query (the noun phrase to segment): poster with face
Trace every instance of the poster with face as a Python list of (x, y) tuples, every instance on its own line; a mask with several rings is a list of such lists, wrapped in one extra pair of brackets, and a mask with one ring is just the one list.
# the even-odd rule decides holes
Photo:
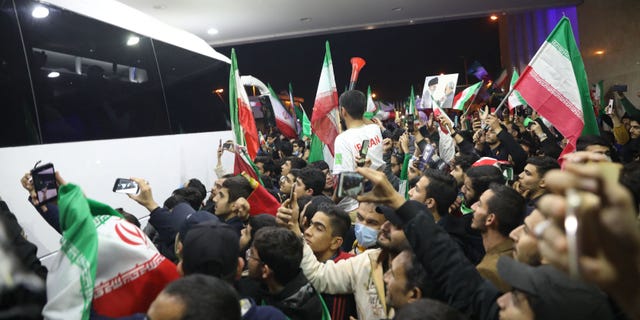
[(424, 88), (421, 99), (420, 108), (427, 109), (431, 109), (436, 106), (444, 109), (452, 107), (458, 78), (458, 73), (454, 74), (449, 74), (430, 76), (426, 76), (425, 81)]

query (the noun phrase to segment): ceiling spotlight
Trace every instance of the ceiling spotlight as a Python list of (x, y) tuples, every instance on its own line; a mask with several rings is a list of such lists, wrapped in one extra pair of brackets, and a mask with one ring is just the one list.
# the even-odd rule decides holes
[(391, 10), (395, 12), (399, 12), (403, 10), (403, 8), (401, 7), (395, 7), (391, 9)]
[(140, 40), (140, 38), (136, 36), (130, 36), (127, 41), (126, 44), (129, 46), (133, 46), (138, 44)]
[(47, 76), (49, 78), (56, 78), (60, 76), (60, 73), (55, 71), (50, 72)]
[(299, 20), (304, 23), (309, 22), (313, 21), (312, 20), (312, 18), (310, 17), (303, 17), (305, 18), (300, 18)]
[(215, 35), (219, 33), (220, 32), (216, 29), (214, 28), (210, 28), (207, 30), (207, 34), (211, 35)]
[(603, 50), (598, 50), (594, 52), (596, 55), (602, 55), (606, 52)]
[(492, 21), (496, 21), (498, 20), (498, 16), (494, 14), (490, 16), (490, 20)]
[(36, 5), (38, 6), (35, 6), (32, 12), (32, 16), (39, 19), (47, 17), (49, 14), (49, 9), (41, 5)]
[(371, 30), (375, 29), (375, 26), (367, 26), (366, 25), (365, 30)]

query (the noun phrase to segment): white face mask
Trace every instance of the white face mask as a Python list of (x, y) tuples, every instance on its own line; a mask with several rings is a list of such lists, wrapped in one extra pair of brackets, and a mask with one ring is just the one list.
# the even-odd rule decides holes
[(364, 225), (360, 223), (355, 223), (354, 229), (355, 235), (359, 245), (368, 248), (374, 246), (377, 242), (378, 231), (370, 227)]

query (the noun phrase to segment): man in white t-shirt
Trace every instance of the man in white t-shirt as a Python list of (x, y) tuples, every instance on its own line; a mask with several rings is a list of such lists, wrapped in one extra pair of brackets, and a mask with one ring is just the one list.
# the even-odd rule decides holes
[(383, 153), (382, 136), (380, 128), (375, 124), (366, 124), (363, 115), (366, 109), (366, 97), (361, 91), (355, 90), (351, 90), (342, 94), (339, 99), (341, 119), (345, 122), (347, 130), (339, 134), (336, 138), (334, 144), (334, 159), (333, 174), (336, 175), (342, 172), (355, 171), (357, 166), (356, 161), (364, 140), (370, 141), (366, 158), (371, 160), (371, 168), (378, 169), (384, 164), (382, 155)]

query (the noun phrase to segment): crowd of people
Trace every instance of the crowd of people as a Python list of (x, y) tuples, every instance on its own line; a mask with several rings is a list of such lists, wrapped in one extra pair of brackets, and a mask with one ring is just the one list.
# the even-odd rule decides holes
[[(221, 165), (222, 154), (242, 147), (219, 144), (216, 182), (210, 189), (194, 177), (160, 204), (154, 198), (149, 177), (133, 178), (140, 190), (129, 197), (150, 212), (148, 223), (142, 230), (137, 218), (123, 210), (106, 210), (90, 200), (86, 206), (71, 205), (84, 198), (77, 186), (65, 182), (58, 172), (59, 202), (40, 205), (28, 172), (21, 181), (34, 207), (53, 228), (62, 234), (74, 231), (82, 221), (82, 211), (91, 211), (87, 222), (97, 231), (97, 259), (92, 264), (96, 280), (84, 305), (94, 319), (565, 319), (640, 319), (640, 231), (638, 223), (640, 196), (640, 119), (611, 112), (600, 117), (600, 135), (579, 137), (576, 152), (560, 155), (567, 142), (557, 130), (528, 106), (495, 111), (484, 107), (458, 116), (462, 121), (450, 121), (455, 115), (430, 115), (424, 123), (411, 116), (385, 120), (363, 118), (367, 99), (361, 91), (353, 90), (341, 94), (339, 101), (343, 130), (335, 140), (333, 158), (311, 162), (307, 139), (287, 139), (276, 131), (270, 132), (254, 160), (262, 185), (281, 204), (276, 212), (252, 213), (250, 197), (255, 188), (249, 178)], [(69, 301), (64, 278), (42, 266), (19, 224), (4, 202), (0, 202), (3, 222), (3, 273), (19, 277), (22, 284), (2, 293), (2, 314), (17, 318), (83, 318), (82, 308)], [(125, 241), (128, 246), (118, 247), (118, 258), (110, 257), (104, 243)], [(127, 281), (131, 265), (146, 268)]]

